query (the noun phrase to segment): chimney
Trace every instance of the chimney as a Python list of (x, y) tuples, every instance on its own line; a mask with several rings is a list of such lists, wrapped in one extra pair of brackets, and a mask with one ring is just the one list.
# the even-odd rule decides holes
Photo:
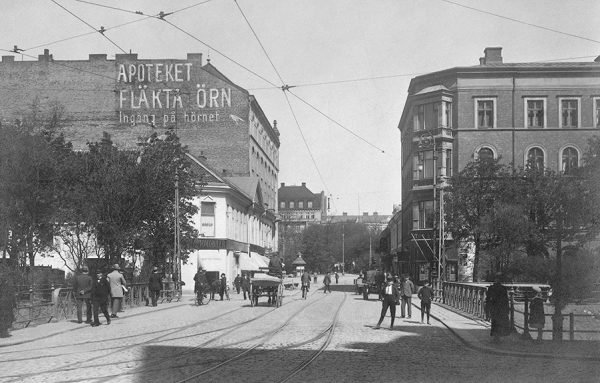
[(2, 56), (2, 62), (14, 62), (14, 56)]
[(306, 183), (304, 182), (302, 182), (301, 185), (302, 187), (306, 187)]
[(281, 182), (281, 187), (285, 187), (285, 183), (283, 182)]
[(378, 216), (378, 212), (373, 212), (373, 216)]
[(107, 54), (89, 54), (89, 61), (106, 61), (107, 59)]
[(363, 212), (363, 216), (368, 216), (368, 212)]
[(342, 214), (345, 218), (347, 216), (347, 212), (343, 212)]
[(187, 56), (187, 60), (190, 61), (197, 62), (201, 67), (202, 63), (202, 53), (188, 53)]
[[(501, 56), (502, 48), (503, 47), (488, 47), (483, 50), (485, 51), (484, 52), (483, 65), (494, 64), (499, 64), (503, 63), (502, 54)], [(481, 65), (481, 61), (480, 59), (480, 63)]]
[(44, 49), (44, 54), (42, 55), (38, 55), (38, 61), (50, 62), (53, 58), (51, 54), (49, 54), (49, 49)]

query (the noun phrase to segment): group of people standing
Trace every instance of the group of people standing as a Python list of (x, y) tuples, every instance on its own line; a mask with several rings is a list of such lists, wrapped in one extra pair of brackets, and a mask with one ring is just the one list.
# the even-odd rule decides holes
[[(94, 278), (89, 273), (89, 268), (84, 265), (81, 269), (81, 273), (75, 276), (73, 287), (73, 293), (76, 299), (77, 319), (79, 323), (83, 323), (83, 307), (85, 304), (86, 310), (86, 323), (90, 324), (95, 327), (100, 325), (99, 317), (100, 311), (106, 317), (106, 324), (111, 324), (111, 318), (118, 318), (117, 313), (122, 310), (122, 303), (124, 295), (127, 291), (126, 282), (119, 264), (112, 265), (112, 271), (106, 275), (101, 268), (97, 269)], [(111, 314), (108, 313), (108, 307), (109, 303), (111, 308)]]
[(402, 281), (397, 277), (387, 275), (385, 284), (380, 288), (380, 299), (383, 303), (379, 320), (374, 328), (379, 329), (389, 309), (391, 317), (390, 329), (393, 328), (396, 315), (396, 305), (401, 305), (401, 318), (411, 318), (412, 310), (412, 295), (416, 292), (421, 301), (421, 323), (424, 323), (425, 315), (427, 316), (427, 324), (430, 324), (430, 315), (431, 303), (433, 299), (433, 290), (429, 282), (416, 291), (415, 287), (415, 286), (408, 275), (403, 276)]
[[(225, 273), (221, 273), (220, 278), (209, 282), (205, 272), (200, 266), (194, 277), (194, 291), (197, 297), (198, 304), (203, 304), (203, 298), (210, 294), (211, 301), (215, 299), (215, 296), (218, 292), (221, 302), (225, 298), (230, 299), (228, 290), (227, 279)], [(245, 274), (241, 277), (239, 273), (235, 278), (233, 284), (237, 294), (240, 294), (241, 289), (243, 291), (244, 299), (250, 299), (250, 280), (249, 275)]]

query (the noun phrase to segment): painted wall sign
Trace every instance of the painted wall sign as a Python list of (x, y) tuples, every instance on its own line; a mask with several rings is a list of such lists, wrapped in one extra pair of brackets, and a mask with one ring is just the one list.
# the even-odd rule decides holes
[(234, 126), (245, 121), (244, 114), (236, 110), (234, 97), (241, 92), (225, 82), (216, 78), (202, 69), (198, 63), (188, 62), (154, 62), (150, 63), (124, 62), (116, 65), (117, 108), (119, 124), (132, 126), (143, 124), (159, 127), (170, 127), (176, 125), (178, 129), (201, 128), (207, 124), (228, 123)]

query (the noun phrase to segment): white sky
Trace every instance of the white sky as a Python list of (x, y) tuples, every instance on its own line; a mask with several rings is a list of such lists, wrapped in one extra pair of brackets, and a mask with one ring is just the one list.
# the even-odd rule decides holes
[[(209, 48), (163, 21), (149, 19), (105, 32), (107, 36), (126, 51), (130, 50), (142, 59), (185, 58), (187, 53), (202, 53), (229, 78), (255, 95), (270, 121), (277, 120), (281, 136), (279, 181), (290, 185), (305, 182), (313, 192), (324, 191), (332, 197), (332, 214), (372, 212), (391, 214), (393, 205), (401, 202), (400, 136), (397, 126), (401, 116), (410, 80), (414, 75), (459, 66), (477, 65), (485, 47), (502, 46), (504, 62), (527, 62), (592, 56), (568, 61), (591, 61), (600, 54), (600, 2), (596, 0), (451, 0), (457, 3), (581, 37), (569, 36), (504, 19), (439, 0), (237, 0), (286, 84), (291, 85), (338, 82), (334, 84), (295, 87), (293, 92), (361, 138), (357, 138), (290, 95), (291, 104), (322, 178), (311, 158), (282, 91), (260, 79), (215, 51), (222, 53), (277, 85), (282, 84), (233, 0), (210, 0), (205, 3), (167, 17), (169, 21), (213, 47)], [(0, 30), (0, 49), (11, 50), (15, 44), (36, 58), (47, 47), (57, 60), (87, 59), (89, 53), (106, 53), (111, 58), (121, 51), (98, 33), (51, 44), (55, 41), (90, 32), (91, 28), (49, 0), (24, 1), (0, 0), (2, 19)], [(55, 0), (95, 28), (111, 27), (144, 17), (73, 0)], [(202, 2), (198, 0), (95, 0), (105, 5), (153, 15), (161, 11), (168, 12)], [(348, 82), (342, 81), (383, 76), (388, 78)]]

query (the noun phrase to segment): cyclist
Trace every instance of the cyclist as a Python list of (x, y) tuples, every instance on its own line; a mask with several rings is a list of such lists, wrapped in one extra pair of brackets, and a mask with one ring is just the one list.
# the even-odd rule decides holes
[(305, 270), (304, 271), (301, 277), (302, 289), (302, 298), (306, 300), (307, 296), (310, 286), (310, 280), (311, 278), (309, 273)]

